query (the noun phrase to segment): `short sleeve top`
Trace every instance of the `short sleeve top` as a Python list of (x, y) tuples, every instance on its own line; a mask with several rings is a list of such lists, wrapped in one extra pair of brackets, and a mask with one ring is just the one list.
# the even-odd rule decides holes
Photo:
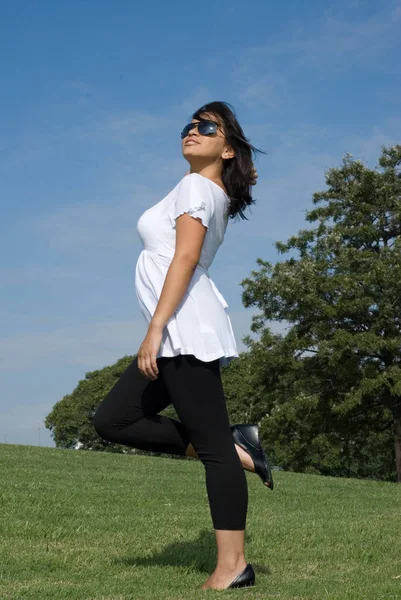
[(176, 231), (176, 220), (180, 215), (187, 213), (200, 220), (207, 229), (199, 261), (189, 285), (180, 303), (164, 328), (162, 341), (157, 357), (181, 354), (192, 354), (205, 362), (220, 359), (220, 366), (226, 366), (234, 358), (239, 356), (230, 319), (226, 310), (228, 305), (209, 275), (208, 270), (220, 245), (223, 241), (228, 222), (229, 198), (222, 188), (208, 178), (196, 173), (192, 173), (183, 177), (170, 193), (141, 215), (137, 223), (137, 232), (143, 244), (143, 249), (138, 258), (135, 271), (135, 289), (141, 312), (149, 323), (156, 308), (170, 263), (174, 256)]

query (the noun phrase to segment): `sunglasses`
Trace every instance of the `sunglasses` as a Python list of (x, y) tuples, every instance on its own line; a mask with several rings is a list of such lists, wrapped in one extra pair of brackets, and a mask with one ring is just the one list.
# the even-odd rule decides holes
[(200, 135), (206, 136), (211, 135), (217, 132), (219, 125), (213, 121), (208, 120), (204, 120), (197, 123), (190, 123), (185, 126), (181, 133), (181, 140), (188, 136), (189, 131), (198, 126), (198, 131)]

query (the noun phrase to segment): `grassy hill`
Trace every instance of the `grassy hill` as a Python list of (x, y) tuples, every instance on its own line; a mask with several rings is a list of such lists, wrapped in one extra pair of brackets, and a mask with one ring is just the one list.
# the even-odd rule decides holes
[(183, 600), (216, 597), (251, 599), (380, 599), (401, 598), (401, 486), (396, 484), (275, 472), (275, 491), (265, 488), (257, 475), (247, 472), (249, 495), (246, 537), (246, 560), (255, 566), (256, 587), (229, 591), (202, 591), (200, 587), (214, 569), (216, 558), (215, 542), (205, 485), (203, 464), (196, 460), (177, 460), (161, 457), (134, 456), (0, 444), (1, 514), (0, 598), (39, 600)]

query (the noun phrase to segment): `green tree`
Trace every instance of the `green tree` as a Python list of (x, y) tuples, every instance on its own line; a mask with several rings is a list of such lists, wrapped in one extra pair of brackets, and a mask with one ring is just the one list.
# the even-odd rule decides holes
[[(394, 449), (392, 463), (397, 482), (401, 481), (401, 177), (401, 145), (390, 148), (382, 147), (378, 168), (371, 170), (347, 153), (340, 168), (332, 168), (326, 172), (326, 183), (329, 189), (312, 195), (315, 208), (307, 212), (306, 220), (316, 226), (302, 230), (285, 243), (277, 242), (276, 246), (281, 254), (290, 253), (290, 257), (273, 265), (259, 258), (260, 272), (253, 271), (251, 277), (242, 281), (244, 306), (257, 306), (263, 312), (253, 320), (252, 330), (263, 334), (269, 320), (284, 321), (289, 324), (289, 331), (274, 350), (278, 359), (277, 374), (272, 390), (277, 399), (270, 403), (269, 423), (281, 422), (284, 432), (283, 444), (292, 437), (293, 446), (299, 440), (301, 454), (305, 459), (306, 447), (302, 442), (302, 429), (313, 447), (308, 449), (339, 469), (347, 457), (350, 462), (363, 459), (368, 444), (383, 457), (387, 441), (392, 436)], [(273, 381), (272, 360), (268, 360), (267, 385)], [(287, 369), (281, 372), (280, 361), (287, 360)]]
[[(254, 418), (251, 422), (259, 421), (263, 444), (273, 462), (288, 470), (336, 476), (357, 477), (380, 479), (394, 479), (394, 462), (391, 435), (386, 424), (383, 432), (378, 431), (380, 414), (378, 410), (376, 432), (370, 430), (370, 421), (362, 417), (350, 421), (347, 415), (334, 415), (331, 409), (332, 380), (326, 378), (332, 375), (323, 370), (317, 371), (302, 351), (294, 350), (293, 329), (286, 334), (273, 334), (268, 327), (264, 326), (262, 317), (260, 340), (254, 341), (249, 339), (247, 360), (251, 366), (252, 378), (248, 387), (248, 404), (252, 404)], [(256, 332), (259, 328), (254, 322), (253, 328)]]

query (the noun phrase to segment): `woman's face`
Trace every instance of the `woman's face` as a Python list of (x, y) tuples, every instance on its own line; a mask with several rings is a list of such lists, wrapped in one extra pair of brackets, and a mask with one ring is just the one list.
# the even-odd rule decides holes
[[(211, 162), (217, 162), (220, 158), (224, 159), (232, 157), (234, 153), (230, 152), (230, 148), (225, 137), (224, 128), (220, 121), (212, 114), (201, 114), (202, 120), (211, 120), (218, 124), (218, 128), (216, 133), (209, 135), (201, 135), (196, 127), (190, 130), (187, 136), (182, 141), (182, 152), (184, 157), (191, 163), (200, 160), (203, 162), (207, 160)], [(199, 119), (192, 119), (190, 123), (200, 123)]]

